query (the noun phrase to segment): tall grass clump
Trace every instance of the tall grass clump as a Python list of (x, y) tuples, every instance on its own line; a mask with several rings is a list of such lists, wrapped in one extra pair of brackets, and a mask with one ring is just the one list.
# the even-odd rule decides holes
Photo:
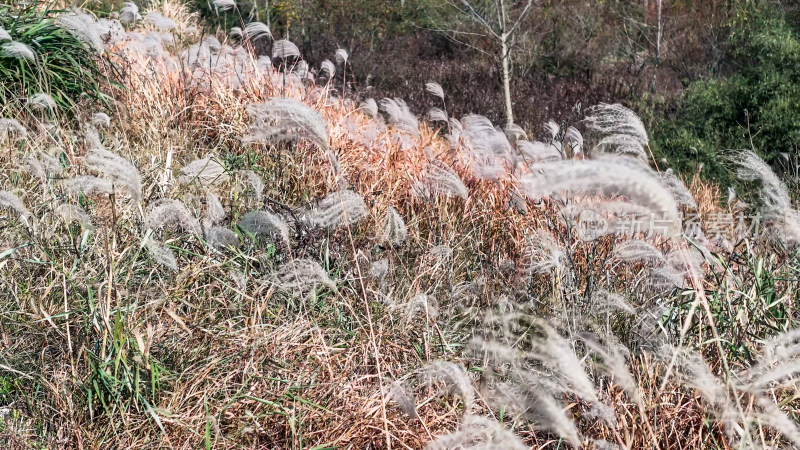
[(0, 5), (0, 27), (3, 31), (0, 41), (0, 101), (3, 105), (4, 114), (9, 115), (21, 110), (25, 105), (24, 99), (39, 93), (47, 93), (61, 109), (71, 110), (84, 99), (105, 102), (109, 100), (103, 89), (113, 78), (115, 71), (110, 63), (102, 56), (103, 44), (92, 16), (53, 8), (52, 2), (34, 1), (30, 2), (12, 2)]

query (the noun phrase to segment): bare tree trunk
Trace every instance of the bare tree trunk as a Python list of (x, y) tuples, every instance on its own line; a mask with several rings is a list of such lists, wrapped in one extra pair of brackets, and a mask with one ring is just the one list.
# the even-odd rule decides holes
[(506, 114), (507, 124), (515, 123), (514, 122), (510, 86), (510, 79), (511, 75), (510, 70), (510, 52), (507, 41), (508, 37), (505, 33), (501, 35), (501, 55), (502, 77), (504, 98)]

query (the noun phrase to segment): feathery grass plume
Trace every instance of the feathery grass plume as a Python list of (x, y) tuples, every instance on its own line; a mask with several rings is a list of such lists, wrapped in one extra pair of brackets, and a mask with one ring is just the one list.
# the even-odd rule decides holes
[(585, 400), (594, 403), (599, 402), (593, 384), (584, 370), (581, 361), (575, 354), (570, 341), (561, 336), (555, 329), (541, 319), (533, 319), (531, 323), (542, 332), (541, 337), (534, 337), (534, 345), (529, 356), (539, 360), (558, 371), (559, 375), (570, 383), (575, 393)]
[(546, 130), (547, 130), (551, 137), (551, 140), (556, 140), (558, 136), (560, 133), (560, 127), (557, 123), (552, 120), (549, 120), (545, 125)]
[(526, 133), (522, 127), (518, 125), (513, 123), (505, 124), (504, 131), (507, 138), (512, 141), (525, 140), (528, 138)]
[(524, 450), (529, 449), (515, 434), (505, 428), (503, 424), (483, 416), (469, 415), (465, 416), (458, 431), (438, 437), (426, 447), (426, 450)]
[(93, 114), (91, 120), (91, 124), (96, 127), (110, 127), (110, 118), (107, 113), (101, 112)]
[(369, 116), (375, 119), (378, 117), (378, 106), (376, 102), (373, 98), (368, 98), (359, 105), (360, 109)]
[(7, 133), (13, 133), (23, 137), (27, 135), (27, 130), (18, 120), (10, 118), (0, 118), (0, 135)]
[(426, 192), (433, 196), (458, 197), (466, 200), (468, 196), (468, 190), (459, 177), (452, 169), (443, 162), (434, 160), (428, 163), (424, 168), (421, 177), (421, 181), (424, 185)]
[(296, 298), (301, 297), (305, 297), (314, 294), (317, 288), (321, 286), (336, 292), (336, 285), (330, 278), (324, 269), (315, 261), (307, 259), (295, 259), (281, 266), (278, 271), (272, 274), (270, 278), (277, 287), (286, 293)]
[(171, 270), (176, 271), (178, 270), (178, 265), (177, 260), (172, 250), (165, 245), (153, 239), (151, 235), (145, 238), (144, 245), (152, 259), (157, 263)]
[(349, 57), (349, 54), (346, 49), (340, 48), (336, 50), (335, 56), (335, 60), (337, 64), (343, 64), (347, 62)]
[(217, 12), (217, 13), (227, 11), (236, 8), (236, 4), (235, 0), (213, 0), (213, 3)]
[(600, 313), (622, 312), (633, 315), (636, 312), (632, 305), (620, 294), (610, 292), (604, 289), (596, 289), (591, 296), (591, 307), (593, 312)]
[(142, 18), (139, 12), (138, 6), (134, 2), (125, 2), (120, 12), (120, 22), (127, 25), (133, 24)]
[(637, 138), (630, 135), (618, 134), (604, 137), (595, 147), (593, 151), (600, 153), (608, 153), (633, 157), (645, 161), (649, 159), (645, 148)]
[(154, 25), (159, 31), (164, 32), (173, 30), (178, 28), (178, 24), (174, 20), (169, 18), (158, 12), (154, 11), (148, 13), (144, 20)]
[(228, 35), (232, 41), (239, 41), (243, 40), (244, 34), (243, 30), (239, 27), (232, 27), (228, 33)]
[(631, 239), (619, 243), (614, 246), (613, 252), (613, 256), (618, 259), (624, 261), (632, 261), (649, 262), (661, 264), (666, 264), (667, 260), (663, 253), (652, 244), (643, 240)]
[(738, 419), (740, 415), (736, 410), (736, 406), (732, 401), (727, 388), (714, 373), (702, 356), (689, 348), (683, 347), (674, 347), (670, 345), (665, 345), (661, 348), (658, 356), (667, 363), (675, 357), (676, 378), (685, 385), (697, 391), (716, 419), (724, 425), (729, 433), (738, 428)]
[(278, 40), (273, 43), (272, 54), (272, 59), (274, 60), (279, 59), (284, 62), (288, 58), (300, 58), (300, 50), (295, 44), (288, 40)]
[(615, 383), (618, 384), (629, 397), (633, 401), (639, 403), (642, 397), (639, 391), (639, 384), (628, 369), (626, 358), (623, 352), (627, 353), (627, 348), (623, 345), (616, 341), (613, 335), (607, 335), (602, 343), (598, 336), (590, 333), (580, 333), (578, 336), (584, 343), (589, 350), (597, 354), (603, 361), (603, 367), (609, 376), (613, 377)]
[(445, 96), (443, 89), (439, 83), (433, 82), (429, 82), (425, 84), (425, 88), (427, 92), (443, 100), (444, 100)]
[(188, 184), (196, 181), (202, 185), (213, 185), (223, 183), (229, 180), (229, 175), (224, 167), (212, 157), (207, 157), (195, 160), (184, 166), (180, 170), (180, 175), (177, 180), (181, 184)]
[(0, 42), (3, 41), (11, 41), (13, 40), (9, 33), (1, 26), (0, 27)]
[(436, 361), (421, 368), (418, 374), (419, 382), (426, 386), (432, 387), (438, 382), (443, 383), (447, 394), (457, 396), (461, 399), (464, 409), (466, 415), (473, 409), (475, 401), (475, 392), (472, 384), (472, 380), (462, 365), (444, 361)]
[(141, 176), (137, 168), (130, 162), (121, 157), (101, 148), (93, 148), (87, 156), (86, 161), (89, 168), (102, 174), (117, 186), (125, 187), (133, 199), (137, 202), (141, 202), (142, 192)]
[(42, 151), (38, 151), (34, 154), (28, 155), (25, 161), (26, 165), (23, 170), (38, 178), (45, 180), (49, 177), (61, 174), (63, 170), (61, 164), (57, 158)]
[(256, 201), (260, 203), (263, 199), (263, 194), (265, 186), (261, 177), (255, 171), (251, 170), (239, 170), (235, 174), (242, 176), (247, 183), (253, 191), (253, 195)]
[(211, 225), (215, 225), (221, 222), (227, 215), (219, 198), (216, 194), (209, 190), (206, 193), (206, 208), (205, 221)]
[(383, 259), (373, 262), (370, 267), (370, 275), (375, 279), (380, 282), (385, 278), (389, 271), (389, 263), (388, 259), (384, 258)]
[(438, 303), (435, 298), (423, 293), (419, 293), (412, 298), (409, 302), (404, 305), (402, 305), (405, 325), (407, 326), (419, 316), (422, 316), (425, 322), (423, 323), (427, 324), (429, 320), (436, 319), (438, 316)]
[(198, 221), (181, 201), (173, 199), (167, 199), (157, 202), (155, 206), (150, 209), (145, 218), (145, 226), (155, 231), (161, 230), (162, 228), (175, 226), (178, 229), (198, 235), (202, 235), (202, 229)]
[(588, 116), (583, 120), (589, 128), (603, 133), (609, 135), (628, 135), (634, 138), (643, 146), (647, 146), (649, 142), (649, 138), (644, 125), (638, 116), (631, 110), (619, 104), (611, 104), (601, 103), (592, 107), (587, 110)]
[(511, 154), (511, 146), (504, 132), (496, 128), (489, 119), (480, 115), (472, 114), (466, 116), (461, 119), (461, 123), (463, 127), (461, 137), (472, 152), (479, 152), (483, 150), (489, 150), (492, 154), (509, 159)]
[(239, 243), (239, 237), (235, 232), (227, 228), (215, 226), (207, 227), (204, 233), (204, 238), (207, 244), (215, 248), (238, 247)]
[(33, 95), (28, 98), (28, 104), (32, 109), (39, 110), (53, 110), (57, 107), (56, 103), (51, 96), (45, 93), (38, 93)]
[(279, 239), (286, 244), (287, 248), (290, 244), (289, 237), (289, 227), (280, 216), (266, 211), (256, 210), (247, 213), (241, 218), (237, 225), (241, 229), (250, 234), (260, 237), (266, 237), (272, 239)]
[(397, 210), (392, 206), (388, 206), (387, 211), (385, 228), (384, 226), (383, 240), (393, 246), (400, 246), (407, 240), (408, 232), (404, 221)]
[(308, 63), (303, 60), (301, 60), (293, 65), (291, 73), (297, 75), (301, 79), (305, 80), (306, 79), (313, 81), (315, 76), (310, 71)]
[(93, 17), (88, 14), (82, 13), (67, 13), (59, 16), (57, 20), (57, 24), (81, 41), (89, 45), (91, 49), (99, 53), (103, 52), (104, 46), (103, 40), (95, 27), (95, 21)]
[(747, 181), (760, 181), (761, 185), (759, 196), (761, 213), (768, 222), (764, 224), (764, 228), (772, 237), (792, 245), (800, 243), (800, 212), (793, 207), (787, 186), (783, 183), (767, 164), (754, 152), (749, 150), (741, 150), (731, 157), (732, 162), (738, 166), (737, 175), (740, 179)]
[(384, 98), (379, 103), (379, 109), (385, 113), (389, 124), (400, 130), (411, 134), (415, 136), (419, 136), (419, 124), (417, 118), (409, 109), (405, 101), (398, 98)]
[(329, 135), (326, 124), (319, 112), (292, 98), (273, 98), (266, 102), (248, 105), (246, 111), (253, 121), (247, 132), (242, 139), (244, 143), (260, 142), (295, 141), (303, 138), (307, 139), (325, 151), (330, 151)]
[(81, 193), (88, 195), (93, 193), (110, 194), (114, 192), (114, 184), (111, 179), (95, 177), (96, 176), (79, 176), (66, 180), (62, 182), (67, 192), (73, 195)]
[(266, 37), (272, 38), (271, 30), (267, 25), (261, 22), (251, 22), (246, 25), (244, 32), (246, 37), (251, 41), (255, 41), (261, 38)]
[(567, 255), (562, 245), (550, 231), (542, 229), (532, 229), (526, 239), (526, 247), (523, 259), (523, 269), (527, 274), (542, 273), (548, 273), (552, 270), (562, 268)]
[(570, 126), (567, 130), (565, 137), (565, 140), (570, 144), (575, 154), (582, 152), (584, 141), (583, 137), (579, 130), (574, 127)]
[(93, 231), (94, 229), (90, 215), (81, 207), (77, 205), (67, 204), (62, 204), (55, 208), (54, 212), (61, 218), (61, 220), (68, 224), (74, 222), (79, 222), (81, 226), (84, 230)]
[(0, 56), (5, 58), (16, 59), (21, 59), (31, 63), (36, 63), (36, 54), (31, 47), (21, 42), (16, 41), (12, 41), (0, 45)]
[(518, 140), (516, 143), (518, 149), (522, 155), (524, 161), (529, 164), (545, 162), (552, 162), (562, 160), (562, 154), (557, 148), (551, 145), (538, 141), (531, 142), (526, 140)]
[(796, 446), (800, 446), (800, 428), (797, 423), (781, 411), (774, 402), (767, 398), (759, 396), (757, 400), (757, 404), (759, 409), (755, 416), (756, 420), (761, 424), (767, 425), (777, 431)]
[(414, 395), (406, 389), (400, 381), (394, 381), (391, 386), (387, 394), (387, 401), (394, 401), (403, 413), (412, 418), (417, 417)]
[(22, 201), (18, 196), (11, 192), (7, 191), (0, 191), (0, 208), (9, 209), (13, 210), (22, 217), (26, 218), (26, 220), (32, 216), (31, 212), (27, 209)]
[(680, 178), (676, 176), (671, 168), (659, 174), (662, 182), (672, 194), (679, 206), (684, 206), (690, 208), (697, 208), (697, 203), (689, 190)]
[(660, 231), (670, 237), (676, 236), (681, 230), (677, 203), (671, 194), (653, 174), (650, 169), (627, 158), (616, 157), (590, 160), (553, 162), (534, 165), (536, 172), (524, 176), (520, 179), (525, 194), (532, 199), (551, 196), (558, 193), (580, 193), (603, 194), (609, 196), (624, 196), (634, 203), (647, 208), (658, 216), (665, 225)]
[(434, 107), (428, 110), (427, 116), (430, 120), (434, 122), (448, 122), (448, 118), (446, 114), (443, 110), (439, 108)]
[(322, 61), (320, 71), (320, 75), (324, 73), (326, 74), (329, 79), (334, 77), (334, 76), (336, 72), (336, 67), (331, 61), (326, 59), (327, 60)]
[(356, 223), (367, 216), (369, 212), (363, 198), (358, 194), (349, 190), (342, 190), (330, 194), (319, 201), (316, 207), (306, 211), (306, 219), (312, 226), (324, 228), (330, 228), (350, 225)]

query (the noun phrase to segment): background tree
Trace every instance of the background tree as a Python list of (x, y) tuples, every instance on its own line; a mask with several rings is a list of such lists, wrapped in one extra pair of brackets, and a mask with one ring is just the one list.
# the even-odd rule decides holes
[[(525, 19), (532, 9), (533, 0), (518, 1), (510, 0), (450, 0), (450, 4), (457, 10), (459, 14), (477, 26), (477, 30), (447, 30), (448, 35), (459, 42), (467, 44), (488, 55), (493, 55), (500, 63), (506, 120), (508, 124), (514, 123), (514, 118), (510, 84), (512, 75), (511, 62), (511, 53), (515, 43), (517, 34), (521, 32), (526, 24)], [(494, 48), (486, 49), (480, 44), (488, 39)]]

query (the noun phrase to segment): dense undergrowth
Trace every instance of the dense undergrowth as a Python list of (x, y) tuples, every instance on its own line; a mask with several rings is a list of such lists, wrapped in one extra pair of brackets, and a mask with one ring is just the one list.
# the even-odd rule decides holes
[[(274, 39), (265, 25), (241, 19), (233, 33), (202, 37), (194, 15), (180, 4), (164, 1), (138, 13), (130, 5), (103, 37), (105, 51), (126, 76), (111, 105), (36, 129), (36, 120), (4, 123), (0, 164), (0, 444), (10, 448), (564, 448), (769, 448), (800, 443), (798, 425), (797, 245), (800, 233), (787, 188), (753, 152), (733, 153), (727, 163), (760, 193), (751, 206), (722, 194), (719, 187), (694, 176), (687, 184), (653, 158), (644, 124), (626, 107), (605, 104), (577, 111), (574, 123), (546, 124), (535, 141), (519, 128), (497, 129), (483, 116), (454, 117), (446, 112), (448, 91), (435, 83), (426, 87), (437, 107), (420, 120), (401, 99), (355, 101), (333, 95), (351, 55), (332, 47), (330, 61), (311, 73), (293, 43)], [(270, 56), (254, 56), (253, 47), (271, 48)]]

